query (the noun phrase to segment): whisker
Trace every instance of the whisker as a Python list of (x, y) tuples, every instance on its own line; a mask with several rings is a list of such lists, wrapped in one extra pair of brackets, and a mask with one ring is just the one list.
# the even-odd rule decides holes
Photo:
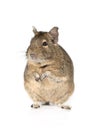
[(22, 57), (23, 59), (23, 56), (25, 60), (27, 60), (26, 51), (19, 51), (17, 52), (18, 56), (18, 57)]

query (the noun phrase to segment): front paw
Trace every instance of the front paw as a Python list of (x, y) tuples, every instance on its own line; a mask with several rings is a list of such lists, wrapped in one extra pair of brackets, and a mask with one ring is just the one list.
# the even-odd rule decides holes
[(49, 73), (51, 72), (47, 71), (46, 72), (42, 74), (40, 78), (41, 80), (41, 81), (46, 78), (51, 74)]
[(40, 75), (38, 73), (34, 72), (33, 75), (36, 81), (39, 81), (40, 79)]

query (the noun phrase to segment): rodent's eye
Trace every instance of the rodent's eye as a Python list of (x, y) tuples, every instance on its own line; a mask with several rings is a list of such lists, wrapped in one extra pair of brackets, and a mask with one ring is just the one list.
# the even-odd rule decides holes
[(42, 44), (43, 46), (47, 46), (48, 44), (45, 40)]
[(54, 44), (55, 44), (55, 40), (53, 39), (50, 41)]
[(54, 39), (52, 39), (51, 42), (54, 43)]

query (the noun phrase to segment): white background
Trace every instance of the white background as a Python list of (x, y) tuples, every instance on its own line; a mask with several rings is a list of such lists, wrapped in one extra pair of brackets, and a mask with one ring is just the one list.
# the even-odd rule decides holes
[[(31, 129), (36, 130), (79, 130), (84, 129), (89, 130), (93, 130), (93, 70), (93, 46), (92, 48), (93, 40), (93, 5), (92, 0), (45, 0), (47, 1), (41, 0), (1, 0), (0, 3), (0, 130), (31, 130)], [(33, 24), (38, 30), (48, 31), (54, 26), (59, 26), (59, 44), (65, 48), (65, 49), (70, 55), (74, 63), (75, 73), (75, 91), (73, 95), (67, 103), (67, 104), (72, 106), (72, 110), (70, 111), (63, 110), (57, 107), (53, 106), (46, 106), (36, 110), (30, 108), (32, 101), (27, 94), (24, 89), (23, 78), (23, 74), (26, 63), (25, 53), (30, 41), (31, 37), (33, 37), (32, 28)]]

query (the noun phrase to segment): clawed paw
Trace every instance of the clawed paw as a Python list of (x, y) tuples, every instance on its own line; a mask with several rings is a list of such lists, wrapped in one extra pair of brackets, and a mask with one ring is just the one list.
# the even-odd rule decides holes
[(31, 107), (34, 108), (40, 108), (40, 105), (36, 104), (32, 104)]
[(71, 110), (71, 107), (69, 106), (61, 106), (62, 109)]

